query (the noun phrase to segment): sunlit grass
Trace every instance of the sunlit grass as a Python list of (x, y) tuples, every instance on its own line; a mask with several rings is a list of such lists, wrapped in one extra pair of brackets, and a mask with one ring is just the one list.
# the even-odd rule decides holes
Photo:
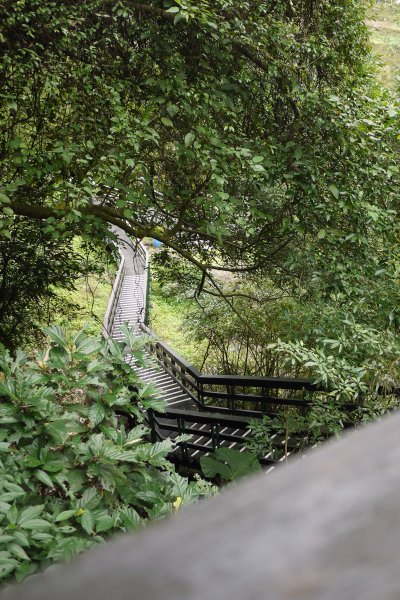
[(400, 5), (386, 6), (378, 3), (370, 12), (369, 19), (367, 23), (371, 31), (371, 43), (373, 52), (378, 58), (380, 63), (379, 74), (379, 78), (383, 84), (391, 88), (399, 87), (400, 81)]
[(173, 296), (167, 298), (162, 295), (160, 287), (157, 282), (153, 282), (152, 286), (151, 301), (151, 329), (158, 335), (160, 339), (168, 344), (179, 354), (195, 366), (200, 368), (205, 349), (203, 344), (199, 344), (190, 340), (185, 330), (185, 318), (190, 308), (190, 300), (186, 300), (181, 297), (177, 298)]
[(91, 335), (99, 335), (102, 331), (102, 324), (112, 287), (112, 273), (102, 275), (92, 274), (87, 277), (78, 279), (75, 284), (75, 290), (58, 289), (56, 292), (58, 297), (67, 303), (71, 304), (75, 307), (69, 311), (67, 315), (60, 315), (58, 321), (59, 324), (70, 331), (77, 331), (83, 328)]

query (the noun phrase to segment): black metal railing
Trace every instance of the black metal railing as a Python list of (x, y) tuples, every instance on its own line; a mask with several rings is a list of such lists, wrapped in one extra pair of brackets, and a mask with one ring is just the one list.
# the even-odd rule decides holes
[[(191, 438), (186, 441), (179, 441), (173, 454), (172, 458), (187, 465), (198, 465), (200, 458), (203, 454), (211, 453), (221, 446), (232, 447), (236, 450), (242, 451), (246, 449), (246, 441), (251, 439), (251, 418), (242, 416), (167, 408), (163, 413), (152, 410), (147, 410), (147, 420), (150, 430), (153, 443), (169, 438), (185, 435)], [(310, 445), (309, 437), (306, 432), (280, 429), (279, 431), (270, 431), (268, 446), (258, 459), (261, 465), (271, 467), (286, 459), (291, 455), (300, 451)]]
[[(199, 457), (203, 454), (212, 452), (223, 445), (231, 445), (239, 450), (245, 448), (245, 438), (250, 432), (250, 419), (238, 416), (176, 409), (172, 410), (168, 409), (162, 413), (148, 410), (148, 421), (151, 433), (152, 443), (171, 437), (190, 435), (190, 440), (177, 443), (175, 457), (185, 464), (198, 462)], [(270, 458), (261, 457), (260, 462), (265, 465), (274, 465), (277, 461)]]
[[(322, 397), (328, 394), (327, 390), (308, 379), (296, 378), (223, 375), (213, 375), (203, 374), (195, 367), (179, 355), (166, 343), (159, 341), (151, 341), (148, 347), (160, 365), (181, 387), (193, 400), (201, 411), (216, 412), (247, 417), (258, 417), (276, 412), (281, 407), (297, 407), (297, 409), (305, 409), (311, 406), (316, 395)], [(154, 337), (150, 329), (142, 324), (141, 328), (143, 332)], [(342, 407), (350, 411), (357, 406), (354, 404), (346, 404)]]

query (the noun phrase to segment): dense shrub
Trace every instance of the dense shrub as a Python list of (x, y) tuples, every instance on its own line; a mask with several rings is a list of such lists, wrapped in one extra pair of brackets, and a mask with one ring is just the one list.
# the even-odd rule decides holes
[(53, 326), (45, 330), (50, 339), (50, 347), (32, 360), (19, 350), (13, 358), (4, 348), (0, 355), (0, 579), (14, 578), (18, 581), (55, 561), (65, 559), (101, 543), (114, 532), (133, 529), (212, 492), (213, 487), (199, 479), (191, 482), (178, 475), (166, 457), (174, 446), (169, 440), (153, 444), (148, 441), (143, 409), (151, 407), (161, 409), (164, 403), (157, 399), (151, 386), (142, 384), (123, 357), (126, 350), (142, 362), (141, 348), (145, 340), (136, 338), (128, 328), (124, 327), (125, 343), (95, 339), (81, 332), (74, 338), (68, 339), (59, 327)]

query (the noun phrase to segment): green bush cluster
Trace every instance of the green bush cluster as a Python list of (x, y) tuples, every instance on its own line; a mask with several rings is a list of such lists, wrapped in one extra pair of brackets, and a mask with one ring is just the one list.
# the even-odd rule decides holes
[(141, 349), (146, 340), (134, 336), (127, 326), (123, 327), (124, 342), (106, 341), (87, 336), (83, 331), (69, 339), (57, 325), (44, 329), (50, 340), (49, 348), (32, 359), (19, 350), (13, 358), (4, 348), (0, 353), (0, 581), (11, 578), (18, 581), (55, 561), (64, 560), (101, 543), (113, 533), (138, 528), (151, 519), (155, 519), (213, 492), (211, 485), (199, 479), (190, 482), (178, 474), (167, 457), (174, 447), (170, 440), (152, 444), (148, 441), (144, 413), (146, 408), (163, 409), (163, 402), (157, 399), (153, 387), (141, 383), (125, 359), (126, 352), (143, 362)]

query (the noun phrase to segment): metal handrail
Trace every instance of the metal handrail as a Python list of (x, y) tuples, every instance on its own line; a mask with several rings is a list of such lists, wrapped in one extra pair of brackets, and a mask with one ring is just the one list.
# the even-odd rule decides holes
[[(314, 383), (310, 379), (292, 378), (202, 374), (199, 370), (178, 354), (166, 343), (159, 341), (150, 341), (148, 347), (155, 356), (158, 362), (163, 368), (184, 390), (193, 400), (200, 409), (205, 411), (239, 415), (245, 417), (256, 417), (271, 411), (271, 407), (284, 406), (293, 406), (299, 408), (306, 408), (312, 404), (312, 398), (304, 398), (304, 394), (327, 393), (326, 389)], [(145, 333), (154, 338), (154, 334), (149, 328), (142, 324), (140, 329)], [(356, 404), (344, 404), (344, 408), (351, 410), (356, 408)], [(294, 397), (294, 392), (303, 392), (303, 398)]]
[(106, 340), (111, 334), (114, 323), (115, 318), (115, 314), (118, 303), (121, 290), (123, 282), (125, 275), (125, 258), (121, 255), (119, 266), (113, 285), (112, 289), (103, 321), (103, 336)]
[(150, 255), (148, 251), (142, 242), (138, 239), (136, 247), (138, 257), (142, 262), (144, 273), (144, 283), (143, 287), (144, 297), (144, 307), (145, 311), (144, 318), (144, 324), (148, 327), (150, 320), (150, 284), (151, 280), (150, 261)]

